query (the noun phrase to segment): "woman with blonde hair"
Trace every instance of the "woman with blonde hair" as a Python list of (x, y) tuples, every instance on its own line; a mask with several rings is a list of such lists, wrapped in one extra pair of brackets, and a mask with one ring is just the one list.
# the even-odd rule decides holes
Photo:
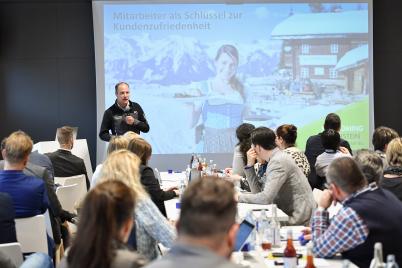
[(127, 241), (133, 226), (133, 222), (132, 211), (134, 210), (136, 197), (132, 190), (124, 183), (119, 181), (104, 181), (106, 182), (100, 183), (89, 192), (86, 197), (80, 215), (76, 237), (70, 249), (67, 257), (63, 259), (60, 265), (61, 268), (73, 267), (76, 268), (82, 267), (95, 268), (115, 268), (119, 267), (134, 268), (141, 267), (146, 264), (146, 260), (138, 254), (129, 250), (125, 244)]
[[(128, 144), (129, 140), (124, 136), (112, 136), (112, 137), (109, 142), (107, 150), (107, 155), (111, 154), (114, 151), (121, 149), (127, 149)], [(95, 186), (99, 179), (102, 166), (102, 163), (98, 165), (97, 166), (91, 180), (91, 188)]]
[(382, 181), (380, 182), (380, 186), (394, 193), (398, 199), (402, 201), (402, 138), (398, 137), (399, 138), (395, 138), (389, 142), (386, 151), (386, 158), (389, 166), (384, 170), (384, 175)]
[(179, 194), (177, 187), (171, 187), (165, 191), (161, 189), (160, 184), (158, 180), (155, 176), (154, 172), (152, 168), (148, 166), (148, 162), (152, 154), (152, 148), (150, 144), (145, 140), (141, 138), (137, 138), (130, 141), (128, 146), (128, 150), (132, 152), (138, 156), (141, 161), (140, 168), (140, 172), (141, 182), (145, 189), (149, 194), (152, 200), (158, 208), (162, 214), (166, 217), (167, 216), (164, 201), (172, 199), (178, 196)]
[(168, 222), (155, 205), (141, 184), (139, 172), (140, 160), (135, 154), (127, 150), (117, 150), (110, 154), (102, 166), (100, 181), (115, 180), (121, 181), (125, 183), (133, 190), (137, 197), (136, 204), (134, 211), (135, 225), (135, 247), (139, 253), (151, 260), (155, 259), (159, 256), (159, 251), (157, 247), (157, 243), (161, 243), (166, 247), (171, 247), (176, 235), (174, 228)]

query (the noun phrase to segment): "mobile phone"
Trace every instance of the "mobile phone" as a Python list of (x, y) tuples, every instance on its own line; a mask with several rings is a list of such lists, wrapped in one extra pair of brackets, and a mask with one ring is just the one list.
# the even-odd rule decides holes
[[(274, 257), (284, 257), (284, 253), (278, 252), (273, 252), (272, 255)], [(301, 258), (302, 256), (302, 254), (296, 254), (297, 259), (298, 258)]]
[(253, 224), (246, 220), (243, 220), (241, 224), (240, 225), (236, 238), (235, 247), (234, 246), (234, 251), (239, 251), (242, 249), (248, 238), (252, 232), (255, 226)]

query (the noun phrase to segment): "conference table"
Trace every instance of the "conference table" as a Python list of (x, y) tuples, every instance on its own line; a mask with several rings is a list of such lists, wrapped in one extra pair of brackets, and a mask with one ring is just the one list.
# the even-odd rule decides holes
[[(281, 247), (272, 249), (264, 252), (259, 246), (256, 250), (254, 250), (247, 252), (235, 252), (232, 257), (233, 262), (239, 263), (247, 267), (259, 268), (260, 267), (284, 267), (281, 265), (275, 265), (275, 261), (281, 262), (281, 258), (274, 258), (271, 253), (278, 252), (282, 253), (286, 244), (286, 240), (281, 240)], [(262, 209), (265, 209), (269, 219), (271, 216), (271, 205), (250, 204), (244, 203), (238, 203), (238, 219), (242, 220), (251, 210), (257, 218)], [(174, 186), (179, 186), (181, 180), (186, 176), (184, 172), (160, 172), (161, 184), (164, 189)], [(175, 221), (179, 218), (180, 208), (180, 200), (177, 198), (165, 201), (165, 205), (168, 219)], [(314, 258), (315, 266), (318, 268), (341, 268), (343, 264), (343, 260), (340, 257), (332, 259)], [(293, 240), (294, 246), (297, 252), (303, 255), (303, 256), (299, 261), (298, 267), (305, 267), (306, 263), (306, 247), (301, 245), (298, 240)], [(305, 227), (303, 226), (283, 226), (280, 231), (281, 234), (281, 238), (285, 238), (288, 229), (291, 228), (295, 239), (300, 235)], [(277, 217), (279, 221), (286, 224), (288, 220), (288, 215), (278, 208), (277, 211)], [(353, 268), (358, 267), (351, 263), (350, 263), (349, 268)]]

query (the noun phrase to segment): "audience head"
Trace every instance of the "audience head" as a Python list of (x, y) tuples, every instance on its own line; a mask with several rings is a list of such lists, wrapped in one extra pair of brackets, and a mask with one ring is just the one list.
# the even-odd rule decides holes
[(140, 178), (139, 170), (140, 160), (136, 155), (131, 152), (127, 150), (118, 150), (113, 152), (108, 156), (103, 164), (101, 169), (100, 182), (112, 180), (115, 181), (121, 181), (130, 187), (136, 194), (137, 198), (145, 198), (147, 195), (141, 183)]
[(126, 137), (122, 136), (113, 136), (110, 140), (108, 146), (107, 153), (108, 155), (112, 153), (114, 151), (122, 149), (127, 149), (128, 145), (128, 140)]
[(140, 158), (142, 166), (143, 165), (147, 165), (148, 161), (150, 158), (152, 154), (152, 148), (150, 144), (145, 140), (141, 138), (137, 138), (130, 141), (128, 146), (128, 150), (135, 154)]
[(373, 135), (372, 139), (372, 143), (374, 147), (374, 150), (378, 150), (384, 152), (386, 151), (388, 143), (395, 138), (399, 137), (399, 135), (394, 129), (382, 126), (375, 129)]
[(398, 167), (402, 167), (402, 138), (398, 137), (390, 141), (387, 147), (386, 154), (387, 161), (389, 165), (389, 166)]
[(270, 150), (275, 149), (276, 145), (275, 141), (276, 137), (275, 133), (270, 129), (266, 127), (258, 127), (251, 132), (251, 143), (255, 146), (260, 146), (264, 149), (266, 150)]
[(350, 195), (358, 191), (367, 185), (366, 179), (356, 163), (352, 158), (348, 157), (341, 157), (333, 160), (329, 166), (326, 175), (327, 182), (331, 185), (333, 185), (336, 187), (331, 187), (335, 198), (338, 201), (342, 201), (345, 197)]
[(80, 215), (76, 237), (72, 245), (67, 258), (70, 267), (110, 267), (114, 256), (114, 252), (117, 248), (119, 243), (126, 243), (133, 225), (133, 213), (135, 206), (135, 194), (125, 183), (118, 181), (106, 181), (99, 184), (86, 195)]
[(74, 131), (72, 127), (67, 126), (63, 126), (63, 127), (57, 129), (57, 139), (59, 143), (61, 148), (70, 149), (72, 149), (74, 141), (73, 133)]
[(235, 222), (237, 210), (237, 204), (235, 200), (235, 193), (233, 184), (227, 181), (217, 179), (214, 177), (205, 177), (190, 183), (183, 195), (181, 201), (181, 206), (180, 219), (177, 224), (179, 239), (188, 239), (193, 242), (204, 241), (199, 243), (205, 243), (211, 248), (218, 252), (225, 257), (229, 257), (233, 249), (234, 245), (238, 226)]
[(244, 164), (248, 163), (247, 162), (247, 152), (250, 148), (251, 146), (251, 142), (250, 137), (251, 133), (255, 128), (255, 126), (251, 124), (247, 123), (242, 123), (236, 130), (236, 135), (239, 142), (238, 141), (239, 151), (241, 152)]
[(128, 141), (129, 143), (132, 140), (137, 138), (141, 138), (142, 137), (138, 134), (132, 131), (127, 131), (127, 132), (123, 134), (123, 138), (124, 136)]
[(30, 152), (31, 153), (33, 145), (32, 139), (23, 131), (15, 131), (5, 139), (3, 139), (1, 146), (2, 151), (2, 155), (6, 162), (11, 165), (22, 164), (25, 166), (28, 161)]
[(285, 124), (280, 126), (279, 126), (276, 131), (276, 143), (279, 148), (282, 149), (295, 146), (296, 141), (297, 137), (297, 127), (291, 124)]
[(251, 133), (255, 128), (255, 126), (251, 124), (247, 123), (243, 123), (237, 127), (236, 132), (237, 139), (239, 140), (239, 144), (243, 142), (246, 142), (250, 140), (250, 137)]
[(321, 134), (321, 141), (324, 148), (324, 149), (329, 150), (338, 150), (340, 143), (340, 136), (338, 132), (336, 130), (332, 129), (326, 129), (328, 130), (324, 130)]
[(373, 151), (366, 149), (360, 149), (362, 150), (358, 150), (355, 154), (354, 159), (361, 170), (366, 179), (368, 183), (376, 182), (378, 184), (383, 175), (383, 163), (381, 158), (378, 154)]
[(340, 131), (341, 127), (341, 121), (340, 117), (336, 114), (335, 113), (331, 113), (327, 115), (324, 124), (324, 130), (332, 129), (338, 132)]

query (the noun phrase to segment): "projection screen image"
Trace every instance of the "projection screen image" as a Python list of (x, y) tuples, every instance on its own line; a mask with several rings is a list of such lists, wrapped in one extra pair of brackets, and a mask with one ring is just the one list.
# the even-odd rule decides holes
[(372, 86), (372, 78), (370, 6), (368, 2), (348, 3), (259, 3), (225, 4), (214, 3), (202, 4), (141, 4), (103, 3), (103, 33), (104, 103), (100, 110), (106, 109), (115, 102), (114, 85), (120, 81), (129, 82), (131, 90), (131, 100), (139, 103), (144, 110), (151, 129), (149, 133), (142, 135), (151, 143), (154, 154), (225, 153), (232, 153), (237, 141), (235, 134), (236, 127), (244, 122), (276, 129), (280, 124), (291, 123), (298, 127), (298, 146), (303, 150), (308, 137), (322, 131), (324, 118), (330, 111), (339, 114), (342, 119), (341, 137), (349, 141), (353, 150), (369, 147)]

